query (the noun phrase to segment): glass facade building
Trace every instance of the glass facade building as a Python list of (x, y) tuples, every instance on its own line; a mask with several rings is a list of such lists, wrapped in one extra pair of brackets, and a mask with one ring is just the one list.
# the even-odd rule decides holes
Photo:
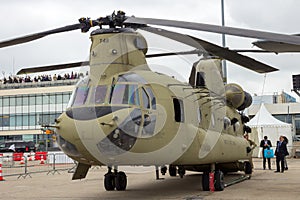
[(49, 82), (32, 83), (4, 84), (0, 86), (0, 142), (15, 140), (34, 141), (36, 144), (48, 137), (43, 134), (41, 125), (49, 124), (53, 124), (55, 120), (66, 108), (75, 84), (78, 80), (71, 80), (51, 81), (51, 85)]

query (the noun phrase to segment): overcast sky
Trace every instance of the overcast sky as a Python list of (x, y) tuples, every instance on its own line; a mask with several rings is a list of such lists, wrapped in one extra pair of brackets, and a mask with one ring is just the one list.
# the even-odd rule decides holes
[[(16, 0), (1, 2), (0, 11), (1, 23), (0, 41), (20, 36), (76, 23), (79, 17), (89, 17), (93, 19), (111, 14), (115, 10), (123, 10), (129, 15), (140, 17), (160, 18), (216, 24), (221, 26), (221, 0), (174, 0), (170, 1), (154, 0), (130, 0), (124, 1), (80, 0), (53, 0), (49, 1), (35, 0), (20, 1)], [(51, 36), (33, 42), (6, 48), (0, 49), (0, 79), (4, 75), (14, 74), (20, 69), (24, 67), (36, 66), (88, 60), (90, 40), (88, 34), (82, 34), (80, 30)], [(294, 0), (254, 0), (250, 1), (242, 0), (225, 0), (225, 22), (226, 26), (245, 28), (291, 34), (299, 33), (300, 7), (300, 1)], [(270, 94), (284, 90), (296, 97), (294, 93), (290, 93), (292, 86), (292, 74), (300, 74), (298, 64), (300, 60), (300, 54), (282, 54), (278, 55), (272, 54), (256, 54), (252, 53), (247, 55), (280, 69), (280, 71), (265, 75), (256, 73), (228, 62), (228, 82), (234, 82), (240, 84), (244, 89), (252, 94)], [(248, 39), (230, 36), (226, 36), (226, 44), (230, 49), (253, 48), (251, 43), (256, 39)], [(221, 45), (221, 35), (216, 34), (176, 29), (182, 33), (187, 33), (217, 44)], [(170, 49), (174, 48), (167, 41), (163, 42), (158, 41), (156, 37), (148, 35), (152, 49)], [(190, 70), (190, 64), (194, 62), (188, 57), (181, 58), (187, 64), (179, 70), (183, 70), (180, 74), (187, 80)], [(167, 59), (164, 64), (160, 59), (154, 59), (149, 62), (161, 65), (181, 65), (180, 61), (172, 64), (172, 59)], [(164, 43), (166, 47), (161, 46)]]

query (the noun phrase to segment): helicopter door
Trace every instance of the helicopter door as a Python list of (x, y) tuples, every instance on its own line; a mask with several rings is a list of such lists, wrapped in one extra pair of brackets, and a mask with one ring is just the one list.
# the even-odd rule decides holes
[(155, 133), (156, 122), (157, 118), (156, 105), (156, 99), (150, 87), (141, 87), (140, 90), (142, 102), (142, 128), (141, 137), (152, 137)]

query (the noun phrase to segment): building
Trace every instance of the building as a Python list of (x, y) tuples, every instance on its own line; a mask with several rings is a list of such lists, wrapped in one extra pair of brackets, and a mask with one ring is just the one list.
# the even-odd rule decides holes
[(48, 124), (53, 124), (55, 119), (66, 109), (74, 86), (78, 79), (69, 79), (67, 80), (61, 80), (37, 82), (0, 84), (0, 142), (20, 140), (27, 141), (33, 141), (38, 146), (51, 147), (53, 139), (50, 135), (45, 135), (41, 129), (41, 125)]
[(253, 104), (261, 104), (262, 102), (266, 104), (271, 104), (288, 103), (295, 103), (297, 99), (288, 94), (282, 91), (279, 95), (277, 92), (272, 94), (273, 95), (263, 95), (259, 96), (255, 95), (251, 98), (253, 98)]

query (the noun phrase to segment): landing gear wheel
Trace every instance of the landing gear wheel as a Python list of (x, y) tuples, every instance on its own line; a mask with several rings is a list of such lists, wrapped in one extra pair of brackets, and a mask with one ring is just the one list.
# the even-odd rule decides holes
[(178, 173), (181, 179), (182, 177), (183, 179), (183, 177), (185, 174), (185, 168), (181, 167), (178, 167)]
[(202, 187), (203, 191), (210, 191), (209, 184), (209, 172), (203, 172), (202, 179)]
[(246, 161), (244, 163), (244, 171), (246, 175), (251, 175), (252, 173), (252, 167), (250, 162)]
[(118, 172), (115, 176), (115, 184), (116, 190), (122, 191), (120, 190), (125, 190), (127, 185), (127, 178), (125, 173), (121, 171), (122, 172)]
[(215, 181), (215, 182), (214, 186), (216, 191), (223, 191), (225, 187), (224, 180), (224, 175), (222, 171), (216, 171), (214, 175)]
[(174, 166), (170, 165), (169, 168), (169, 175), (173, 177), (175, 177), (177, 173), (177, 171), (176, 166)]
[(107, 191), (109, 191), (114, 190), (115, 186), (115, 175), (112, 173), (109, 173), (105, 174), (104, 182), (104, 186)]

